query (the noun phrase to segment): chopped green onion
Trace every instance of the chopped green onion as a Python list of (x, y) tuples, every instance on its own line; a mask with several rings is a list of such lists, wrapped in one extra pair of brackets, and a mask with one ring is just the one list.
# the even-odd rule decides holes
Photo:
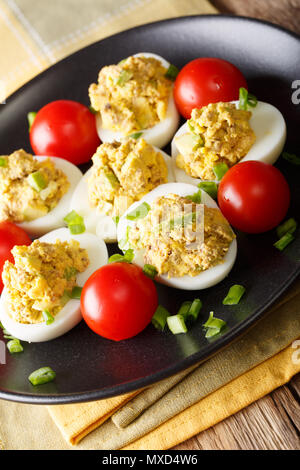
[(150, 205), (146, 202), (141, 203), (138, 207), (128, 214), (127, 214), (126, 218), (129, 220), (135, 220), (145, 218), (148, 213), (150, 210)]
[(44, 177), (42, 173), (39, 171), (37, 171), (32, 173), (27, 177), (28, 183), (29, 185), (38, 192), (47, 187), (47, 182)]
[(195, 193), (193, 195), (189, 195), (185, 197), (193, 202), (199, 204), (201, 203), (201, 190), (199, 190), (199, 191)]
[(105, 177), (106, 177), (111, 187), (114, 188), (118, 187), (120, 183), (119, 182), (118, 178), (116, 176), (113, 172), (107, 172), (106, 174), (105, 172)]
[(49, 310), (45, 309), (46, 310), (42, 311), (42, 315), (46, 323), (46, 325), (49, 325), (53, 323), (54, 321), (54, 317), (50, 314)]
[(132, 134), (128, 137), (135, 139), (136, 140), (140, 138), (142, 136), (143, 132), (137, 132)]
[(74, 286), (72, 290), (70, 295), (72, 299), (80, 299), (81, 297), (82, 287), (76, 286)]
[(203, 324), (203, 328), (207, 329), (205, 337), (208, 338), (216, 335), (220, 333), (222, 329), (226, 326), (226, 322), (221, 319), (217, 318), (214, 317), (214, 312), (210, 312), (209, 317), (205, 324)]
[(143, 268), (143, 271), (146, 276), (152, 279), (153, 279), (157, 276), (158, 272), (156, 268), (153, 266), (149, 264), (145, 264)]
[(71, 234), (74, 235), (80, 234), (85, 232), (85, 226), (82, 222), (82, 224), (70, 224), (68, 227)]
[(202, 307), (202, 303), (200, 299), (194, 299), (187, 313), (187, 315), (186, 320), (189, 321), (195, 322), (197, 319), (200, 311)]
[(187, 333), (187, 328), (183, 316), (178, 314), (176, 315), (168, 316), (167, 319), (167, 323), (170, 330), (173, 334)]
[(108, 259), (108, 263), (119, 262), (126, 262), (130, 263), (133, 261), (134, 257), (134, 253), (133, 249), (129, 249), (125, 251), (124, 255), (119, 254), (115, 254), (109, 257), (111, 258)]
[(28, 122), (29, 126), (29, 133), (31, 129), (31, 128), (37, 114), (37, 112), (29, 112), (27, 115)]
[(76, 275), (77, 275), (78, 271), (77, 269), (72, 266), (68, 267), (66, 267), (64, 271), (64, 278), (68, 280), (69, 280)]
[(227, 164), (223, 162), (216, 164), (213, 168), (213, 172), (214, 172), (218, 180), (219, 182), (228, 170), (229, 169)]
[(60, 300), (60, 305), (63, 306), (64, 306), (69, 302), (70, 298), (70, 293), (66, 290), (65, 290), (63, 295), (62, 296)]
[(129, 242), (129, 236), (130, 226), (127, 226), (126, 230), (126, 234), (124, 239), (123, 237), (118, 243), (119, 248), (123, 251), (124, 251), (130, 247)]
[(43, 367), (31, 373), (28, 378), (32, 385), (35, 385), (33, 386), (44, 384), (50, 382), (54, 380), (56, 376), (56, 373), (49, 367)]
[(296, 165), (300, 165), (300, 157), (295, 154), (292, 154), (287, 152), (283, 152), (282, 157), (290, 163)]
[(126, 82), (127, 82), (133, 77), (133, 73), (129, 71), (125, 70), (122, 70), (117, 80), (116, 80), (115, 84), (120, 86), (124, 86)]
[(188, 313), (192, 304), (192, 302), (190, 301), (184, 301), (181, 306), (177, 314), (178, 315), (183, 316), (184, 320), (186, 320), (188, 315)]
[(165, 74), (165, 77), (173, 81), (175, 81), (176, 78), (179, 72), (179, 70), (175, 65), (171, 64), (170, 64)]
[(0, 328), (4, 330), (5, 329), (2, 323), (1, 322), (0, 320)]
[(15, 337), (10, 335), (5, 335), (4, 333), (3, 337), (4, 339), (8, 339), (12, 340), (17, 339)]
[(297, 227), (297, 223), (295, 219), (294, 218), (290, 218), (276, 228), (276, 232), (279, 238), (280, 238), (286, 234), (287, 233), (293, 234), (295, 231)]
[(112, 217), (112, 218), (116, 225), (118, 225), (120, 218), (119, 216), (116, 216)]
[(189, 119), (188, 121), (187, 119), (187, 124), (189, 128), (189, 129), (193, 134), (195, 131), (195, 129), (192, 123), (191, 124), (191, 119)]
[(246, 289), (241, 285), (235, 285), (231, 286), (226, 297), (225, 297), (223, 301), (223, 305), (234, 305), (238, 304)]
[(274, 248), (275, 246), (278, 250), (282, 251), (294, 240), (294, 236), (290, 233), (288, 232), (283, 236), (275, 243), (274, 244)]
[(7, 164), (7, 159), (4, 157), (0, 157), (0, 167), (5, 167)]
[(15, 338), (15, 339), (10, 340), (7, 344), (7, 348), (11, 354), (23, 352), (23, 348), (19, 340)]
[(163, 331), (167, 322), (167, 318), (171, 315), (170, 314), (163, 306), (159, 305), (156, 310), (152, 318), (152, 323), (157, 330)]
[(75, 224), (80, 223), (84, 222), (83, 221), (82, 215), (81, 217), (76, 211), (72, 210), (71, 212), (66, 215), (63, 219), (64, 222), (68, 225), (73, 223)]
[(110, 256), (108, 260), (108, 262), (109, 264), (115, 262), (120, 262), (124, 261), (124, 255), (119, 254), (115, 254), (111, 256)]
[(208, 182), (202, 182), (198, 184), (198, 187), (204, 191), (208, 194), (214, 199), (216, 199), (217, 198), (218, 186), (216, 183), (217, 182), (212, 182), (206, 181)]
[(80, 234), (84, 232), (85, 232), (85, 226), (84, 222), (83, 217), (76, 213), (77, 212), (73, 210), (63, 219), (67, 224), (71, 234), (73, 235)]
[(248, 93), (248, 90), (242, 87), (239, 90), (239, 108), (245, 110), (247, 110), (248, 106), (252, 107), (256, 107), (257, 105), (258, 100), (257, 99), (253, 94)]
[(94, 107), (90, 105), (89, 108), (89, 109), (92, 114), (96, 114), (99, 112), (93, 108)]

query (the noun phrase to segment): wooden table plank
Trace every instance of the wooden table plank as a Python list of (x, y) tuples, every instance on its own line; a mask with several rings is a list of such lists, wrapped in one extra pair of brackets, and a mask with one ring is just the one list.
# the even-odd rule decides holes
[(295, 32), (300, 33), (300, 0), (253, 0), (249, 1), (245, 0), (211, 0), (211, 3), (222, 13), (230, 13), (257, 18), (269, 21), (276, 24), (279, 24)]

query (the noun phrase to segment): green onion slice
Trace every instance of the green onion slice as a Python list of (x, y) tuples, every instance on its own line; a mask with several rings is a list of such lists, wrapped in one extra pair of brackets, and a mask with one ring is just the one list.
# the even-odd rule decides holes
[(167, 323), (170, 330), (173, 334), (187, 333), (187, 328), (183, 316), (178, 314), (176, 315), (168, 316), (167, 319)]
[[(220, 333), (222, 329), (226, 326), (226, 322), (221, 319), (217, 318), (214, 317), (214, 312), (210, 312), (209, 317), (205, 324), (203, 324), (203, 328), (207, 329), (205, 337), (208, 338), (216, 335)], [(212, 330), (214, 331), (209, 331)]]
[(223, 301), (223, 305), (234, 305), (238, 304), (246, 289), (241, 285), (235, 285), (231, 286), (226, 297), (225, 297)]
[(106, 177), (111, 187), (114, 188), (118, 187), (120, 183), (119, 182), (118, 178), (116, 176), (113, 172), (107, 172), (106, 174), (105, 172), (105, 177)]
[(126, 216), (127, 219), (132, 221), (145, 218), (148, 213), (150, 210), (150, 205), (146, 202), (144, 202), (141, 204), (135, 209)]
[(5, 167), (7, 164), (7, 159), (4, 157), (0, 157), (0, 167)]
[(170, 314), (163, 306), (159, 305), (156, 310), (152, 318), (152, 323), (157, 330), (163, 331), (167, 322), (167, 318), (170, 317)]
[(202, 307), (202, 303), (201, 300), (196, 298), (197, 299), (194, 299), (187, 313), (187, 315), (186, 319), (189, 321), (195, 322), (197, 319), (199, 315), (200, 311)]
[(198, 187), (202, 190), (204, 191), (208, 194), (214, 199), (216, 199), (217, 198), (218, 186), (216, 182), (212, 182), (208, 181), (206, 182), (202, 182), (198, 184)]
[(94, 107), (90, 105), (89, 108), (89, 109), (92, 114), (96, 114), (99, 112), (93, 108)]
[(127, 82), (133, 77), (133, 73), (129, 71), (125, 70), (122, 70), (117, 80), (116, 80), (115, 84), (120, 86), (124, 86), (126, 82)]
[(56, 376), (56, 373), (49, 367), (43, 367), (31, 373), (28, 378), (32, 385), (35, 385), (33, 386), (44, 384), (50, 382), (54, 380)]
[(200, 204), (201, 202), (201, 190), (200, 190), (192, 195), (190, 195), (186, 196), (186, 198), (191, 200), (193, 202), (197, 204)]
[(7, 348), (11, 354), (23, 352), (23, 347), (18, 339), (15, 338), (7, 342)]
[(173, 81), (175, 81), (176, 78), (179, 72), (179, 70), (175, 65), (171, 64), (170, 64), (165, 74), (165, 77)]
[(218, 181), (220, 181), (223, 177), (225, 174), (229, 169), (227, 164), (223, 162), (216, 164), (213, 168), (213, 172), (214, 172)]
[(119, 248), (123, 251), (125, 251), (129, 248), (130, 248), (129, 242), (129, 238), (130, 226), (127, 226), (126, 230), (126, 234), (124, 238), (121, 239), (118, 243)]
[(70, 297), (73, 299), (79, 299), (81, 298), (82, 288), (83, 287), (75, 286), (74, 286), (71, 292)]
[(34, 189), (39, 192), (43, 189), (47, 187), (47, 181), (46, 181), (44, 176), (43, 175), (40, 171), (38, 171), (31, 173), (27, 178), (28, 184)]
[(111, 258), (108, 259), (108, 263), (119, 262), (125, 262), (132, 263), (132, 262), (134, 258), (134, 251), (133, 249), (129, 249), (125, 251), (124, 255), (119, 254), (115, 254), (109, 257)]
[(297, 227), (297, 223), (295, 219), (293, 218), (289, 218), (289, 219), (284, 222), (284, 223), (280, 225), (276, 228), (276, 232), (279, 238), (283, 237), (286, 233), (288, 233), (293, 234), (295, 231)]
[(49, 310), (45, 309), (46, 310), (42, 311), (42, 315), (45, 321), (46, 325), (50, 325), (51, 324), (54, 322), (54, 317), (50, 314)]
[(188, 313), (192, 304), (192, 302), (190, 301), (184, 301), (179, 309), (179, 312), (178, 310), (177, 315), (183, 316), (184, 320), (186, 320), (188, 316)]
[(82, 224), (71, 224), (68, 226), (69, 230), (72, 235), (77, 235), (85, 232), (85, 227), (84, 223), (80, 223)]
[(283, 152), (282, 157), (290, 163), (296, 165), (300, 165), (300, 157), (295, 154), (292, 154), (287, 152)]
[(143, 132), (138, 132), (134, 133), (128, 136), (131, 138), (132, 138), (136, 140), (140, 138), (143, 134)]
[(153, 279), (157, 276), (158, 272), (156, 268), (152, 265), (148, 264), (145, 264), (143, 268), (143, 271), (146, 276), (152, 279)]
[(29, 126), (29, 133), (31, 129), (31, 128), (37, 114), (37, 112), (29, 112), (27, 115), (28, 122)]
[(257, 106), (257, 102), (258, 102), (257, 98), (252, 94), (249, 93), (248, 90), (242, 87), (239, 90), (239, 108), (243, 110), (247, 110), (248, 108), (248, 106), (253, 108)]
[(112, 218), (116, 225), (118, 225), (120, 218), (119, 216), (116, 216), (112, 217)]
[(289, 232), (288, 232), (280, 238), (275, 244), (274, 242), (274, 248), (275, 246), (278, 250), (282, 251), (294, 240), (294, 236)]

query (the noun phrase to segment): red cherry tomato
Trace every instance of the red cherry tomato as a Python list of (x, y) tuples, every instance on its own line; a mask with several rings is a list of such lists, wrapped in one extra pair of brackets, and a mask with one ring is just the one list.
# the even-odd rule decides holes
[(174, 97), (178, 110), (186, 119), (190, 118), (192, 109), (196, 108), (200, 108), (209, 104), (222, 101), (226, 102), (239, 99), (239, 87), (248, 88), (246, 80), (238, 68), (229, 62), (218, 58), (199, 58), (190, 62), (183, 67), (177, 76), (174, 87)]
[(158, 305), (158, 299), (156, 289), (153, 281), (144, 274), (141, 268), (135, 265), (123, 262), (117, 262), (101, 267), (89, 278), (84, 286), (81, 297), (81, 309), (84, 320), (93, 331), (103, 337), (117, 341), (129, 338), (136, 335), (144, 329), (150, 322)]
[(272, 165), (257, 161), (247, 161), (235, 165), (224, 175), (219, 186), (218, 195), (218, 203), (223, 214), (227, 219), (231, 225), (240, 230), (249, 233), (259, 233), (267, 231), (273, 228), (279, 224), (285, 216), (289, 206), (290, 200), (290, 190), (287, 181), (279, 170)]
[(76, 165), (89, 161), (95, 152), (100, 143), (96, 128), (95, 117), (86, 106), (74, 101), (64, 100), (58, 100), (48, 104), (39, 110), (34, 120), (30, 130), (30, 142), (33, 150), (36, 155), (47, 156), (54, 156), (66, 159)]
[(0, 222), (0, 275), (0, 292), (2, 292), (3, 287), (2, 274), (3, 266), (6, 260), (9, 260), (10, 262), (14, 262), (13, 256), (11, 253), (11, 249), (16, 245), (31, 245), (31, 240), (27, 234), (23, 229), (8, 221)]

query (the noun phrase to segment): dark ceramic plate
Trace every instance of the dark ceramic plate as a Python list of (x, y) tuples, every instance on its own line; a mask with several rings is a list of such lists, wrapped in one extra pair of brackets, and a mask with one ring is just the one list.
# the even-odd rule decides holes
[[(196, 293), (177, 290), (158, 285), (160, 302), (172, 312), (176, 312), (182, 301), (199, 295), (204, 304), (198, 323), (184, 336), (157, 332), (151, 325), (135, 338), (117, 343), (97, 337), (83, 322), (63, 337), (42, 344), (25, 344), (24, 353), (17, 356), (7, 355), (7, 365), (0, 365), (0, 397), (24, 402), (56, 404), (94, 400), (124, 393), (156, 382), (207, 358), (237, 337), (261, 317), (266, 309), (283, 293), (296, 277), (300, 269), (300, 240), (299, 236), (282, 254), (274, 248), (275, 234), (271, 233), (253, 236), (238, 233), (238, 252), (237, 261), (229, 277), (215, 287)], [(287, 121), (288, 133), (287, 150), (296, 152), (299, 141), (300, 106), (292, 103), (292, 82), (300, 77), (300, 39), (287, 31), (269, 24), (245, 18), (222, 16), (201, 16), (168, 20), (132, 29), (103, 40), (76, 53), (50, 68), (16, 92), (0, 110), (0, 130), (1, 154), (9, 153), (21, 146), (30, 151), (26, 118), (28, 112), (40, 108), (50, 101), (58, 99), (73, 99), (89, 104), (87, 91), (89, 84), (95, 81), (99, 70), (102, 66), (120, 61), (124, 57), (142, 51), (150, 51), (159, 54), (180, 67), (192, 59), (201, 56), (217, 56), (231, 61), (241, 69), (247, 78), (252, 92), (262, 100), (272, 103), (279, 108)], [(212, 343), (205, 339), (201, 326), (211, 310), (227, 321), (228, 331)], [(299, 214), (300, 199), (299, 186), (299, 168), (281, 160), (278, 165), (286, 176), (292, 191), (292, 203), (289, 214)], [(32, 371), (47, 364), (57, 372), (56, 382), (34, 388), (26, 378)], [(238, 306), (222, 306), (222, 300), (233, 283), (242, 283), (248, 291)]]

